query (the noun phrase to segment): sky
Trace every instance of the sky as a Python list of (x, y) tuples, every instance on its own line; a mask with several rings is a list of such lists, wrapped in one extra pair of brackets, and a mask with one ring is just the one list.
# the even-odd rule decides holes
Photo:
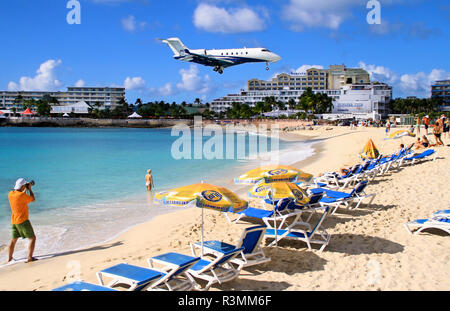
[[(446, 0), (301, 0), (196, 0), (174, 1), (140, 0), (16, 0), (0, 2), (0, 34), (2, 39), (0, 53), (0, 90), (21, 90), (64, 91), (69, 86), (120, 86), (126, 88), (128, 103), (134, 103), (138, 97), (143, 101), (192, 102), (197, 98), (205, 102), (245, 89), (249, 79), (255, 78), (269, 80), (280, 72), (300, 72), (312, 66), (326, 68), (333, 64), (344, 64), (349, 67), (366, 69), (374, 80), (393, 85), (394, 97), (416, 96), (429, 98), (431, 82), (450, 78), (450, 2)], [(207, 49), (265, 47), (281, 56), (283, 60), (270, 65), (270, 71), (266, 71), (264, 63), (246, 64), (227, 68), (223, 75), (213, 72), (212, 68), (173, 59), (173, 52), (157, 38), (179, 37), (189, 49)], [(371, 14), (375, 1), (380, 4), (380, 24), (369, 24), (367, 16)], [(77, 1), (80, 6), (79, 23), (67, 22), (74, 20), (73, 10)]]

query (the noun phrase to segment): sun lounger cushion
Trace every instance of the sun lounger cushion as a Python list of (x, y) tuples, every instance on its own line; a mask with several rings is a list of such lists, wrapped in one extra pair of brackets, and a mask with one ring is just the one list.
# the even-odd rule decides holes
[(55, 291), (117, 291), (114, 289), (97, 285), (84, 282), (73, 282), (75, 283), (68, 284), (58, 288), (52, 290)]
[(149, 269), (131, 265), (125, 264), (118, 264), (118, 265), (111, 267), (101, 271), (102, 273), (115, 275), (126, 278), (131, 279), (135, 281), (137, 285), (145, 284), (151, 281), (159, 278), (163, 276), (163, 274), (159, 272)]

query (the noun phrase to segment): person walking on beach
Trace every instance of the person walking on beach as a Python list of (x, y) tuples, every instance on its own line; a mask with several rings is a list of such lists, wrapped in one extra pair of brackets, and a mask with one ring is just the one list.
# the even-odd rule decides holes
[(425, 127), (426, 135), (430, 134), (428, 132), (428, 131), (430, 119), (428, 115), (426, 115), (423, 119), (423, 120)]
[(391, 123), (390, 125), (390, 120), (388, 119), (386, 123), (386, 133), (387, 135), (390, 131)]
[(436, 142), (436, 146), (443, 145), (444, 145), (441, 139), (442, 129), (442, 127), (440, 123), (440, 120), (437, 120), (434, 126), (433, 133), (435, 137)]
[(441, 120), (442, 132), (443, 132), (442, 137), (445, 138), (449, 138), (449, 118), (447, 118), (444, 114), (440, 116), (442, 121)]
[(421, 121), (420, 117), (417, 117), (416, 120), (416, 128), (417, 136), (420, 137)]
[[(9, 193), (8, 197), (12, 213), (11, 221), (12, 225), (12, 239), (9, 245), (8, 252), (8, 262), (13, 261), (13, 255), (16, 243), (19, 238), (25, 238), (29, 239), (28, 254), (28, 258), (27, 263), (38, 260), (33, 256), (36, 241), (36, 237), (33, 228), (29, 219), (29, 215), (28, 204), (35, 201), (35, 197), (31, 188), (33, 183), (28, 183), (25, 179), (19, 178), (16, 182), (14, 190)], [(29, 194), (26, 193), (28, 190)]]
[(153, 189), (154, 185), (153, 181), (152, 170), (149, 169), (147, 172), (147, 175), (145, 177), (147, 190), (150, 191)]

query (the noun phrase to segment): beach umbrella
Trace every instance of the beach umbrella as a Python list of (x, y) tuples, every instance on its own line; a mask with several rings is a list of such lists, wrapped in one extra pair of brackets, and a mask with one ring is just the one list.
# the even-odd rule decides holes
[(263, 180), (268, 183), (275, 182), (302, 182), (307, 183), (311, 181), (313, 177), (313, 175), (304, 172), (298, 169), (291, 166), (277, 165), (270, 165), (266, 166), (262, 166), (255, 169), (249, 171), (235, 179), (234, 182), (237, 184), (248, 184), (253, 185), (258, 183)]
[(365, 146), (363, 150), (359, 155), (362, 159), (374, 159), (378, 158), (380, 154), (373, 141), (370, 139)]
[(301, 188), (297, 184), (288, 182), (283, 182), (267, 183), (263, 181), (257, 184), (248, 192), (248, 196), (252, 198), (261, 199), (271, 199), (275, 201), (288, 198), (289, 199), (293, 199), (296, 204), (301, 205), (308, 204), (309, 200), (308, 194)]
[(135, 112), (131, 115), (127, 117), (131, 119), (135, 119), (142, 118), (142, 116), (141, 116)]
[(226, 188), (205, 183), (202, 183), (185, 186), (162, 192), (157, 193), (155, 196), (155, 203), (170, 207), (197, 207), (202, 208), (202, 228), (201, 232), (202, 254), (203, 256), (203, 248), (204, 236), (203, 232), (204, 218), (204, 210), (205, 208), (221, 212), (233, 212), (237, 213), (244, 210), (248, 207), (248, 202), (239, 198), (235, 193)]
[(396, 139), (407, 136), (413, 137), (417, 136), (408, 130), (399, 130), (392, 133), (386, 138), (384, 139)]
[(28, 107), (24, 112), (20, 113), (23, 115), (34, 115), (34, 114)]

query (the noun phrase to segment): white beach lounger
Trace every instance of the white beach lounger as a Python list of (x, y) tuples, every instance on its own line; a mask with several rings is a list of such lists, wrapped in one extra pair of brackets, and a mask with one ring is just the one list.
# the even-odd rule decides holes
[[(311, 244), (317, 244), (322, 245), (319, 250), (320, 253), (328, 244), (330, 240), (330, 235), (325, 230), (320, 228), (323, 222), (330, 211), (330, 207), (325, 207), (323, 213), (319, 219), (316, 225), (312, 229), (310, 224), (305, 222), (300, 221), (293, 223), (285, 229), (266, 229), (266, 238), (272, 238), (275, 240), (268, 245), (273, 246), (281, 240), (285, 239), (290, 240), (296, 240), (305, 242), (307, 245), (309, 250), (312, 250)], [(298, 228), (302, 227), (303, 229)]]
[[(218, 257), (231, 250), (239, 248), (244, 248), (237, 257), (236, 257), (229, 261), (234, 264), (238, 265), (238, 270), (244, 268), (269, 262), (271, 259), (265, 255), (260, 245), (266, 231), (266, 226), (254, 226), (252, 227), (245, 228), (238, 243), (234, 245), (218, 241), (205, 241), (203, 247), (204, 249), (204, 254), (212, 254)], [(202, 246), (201, 242), (193, 243), (192, 246), (200, 250)]]

